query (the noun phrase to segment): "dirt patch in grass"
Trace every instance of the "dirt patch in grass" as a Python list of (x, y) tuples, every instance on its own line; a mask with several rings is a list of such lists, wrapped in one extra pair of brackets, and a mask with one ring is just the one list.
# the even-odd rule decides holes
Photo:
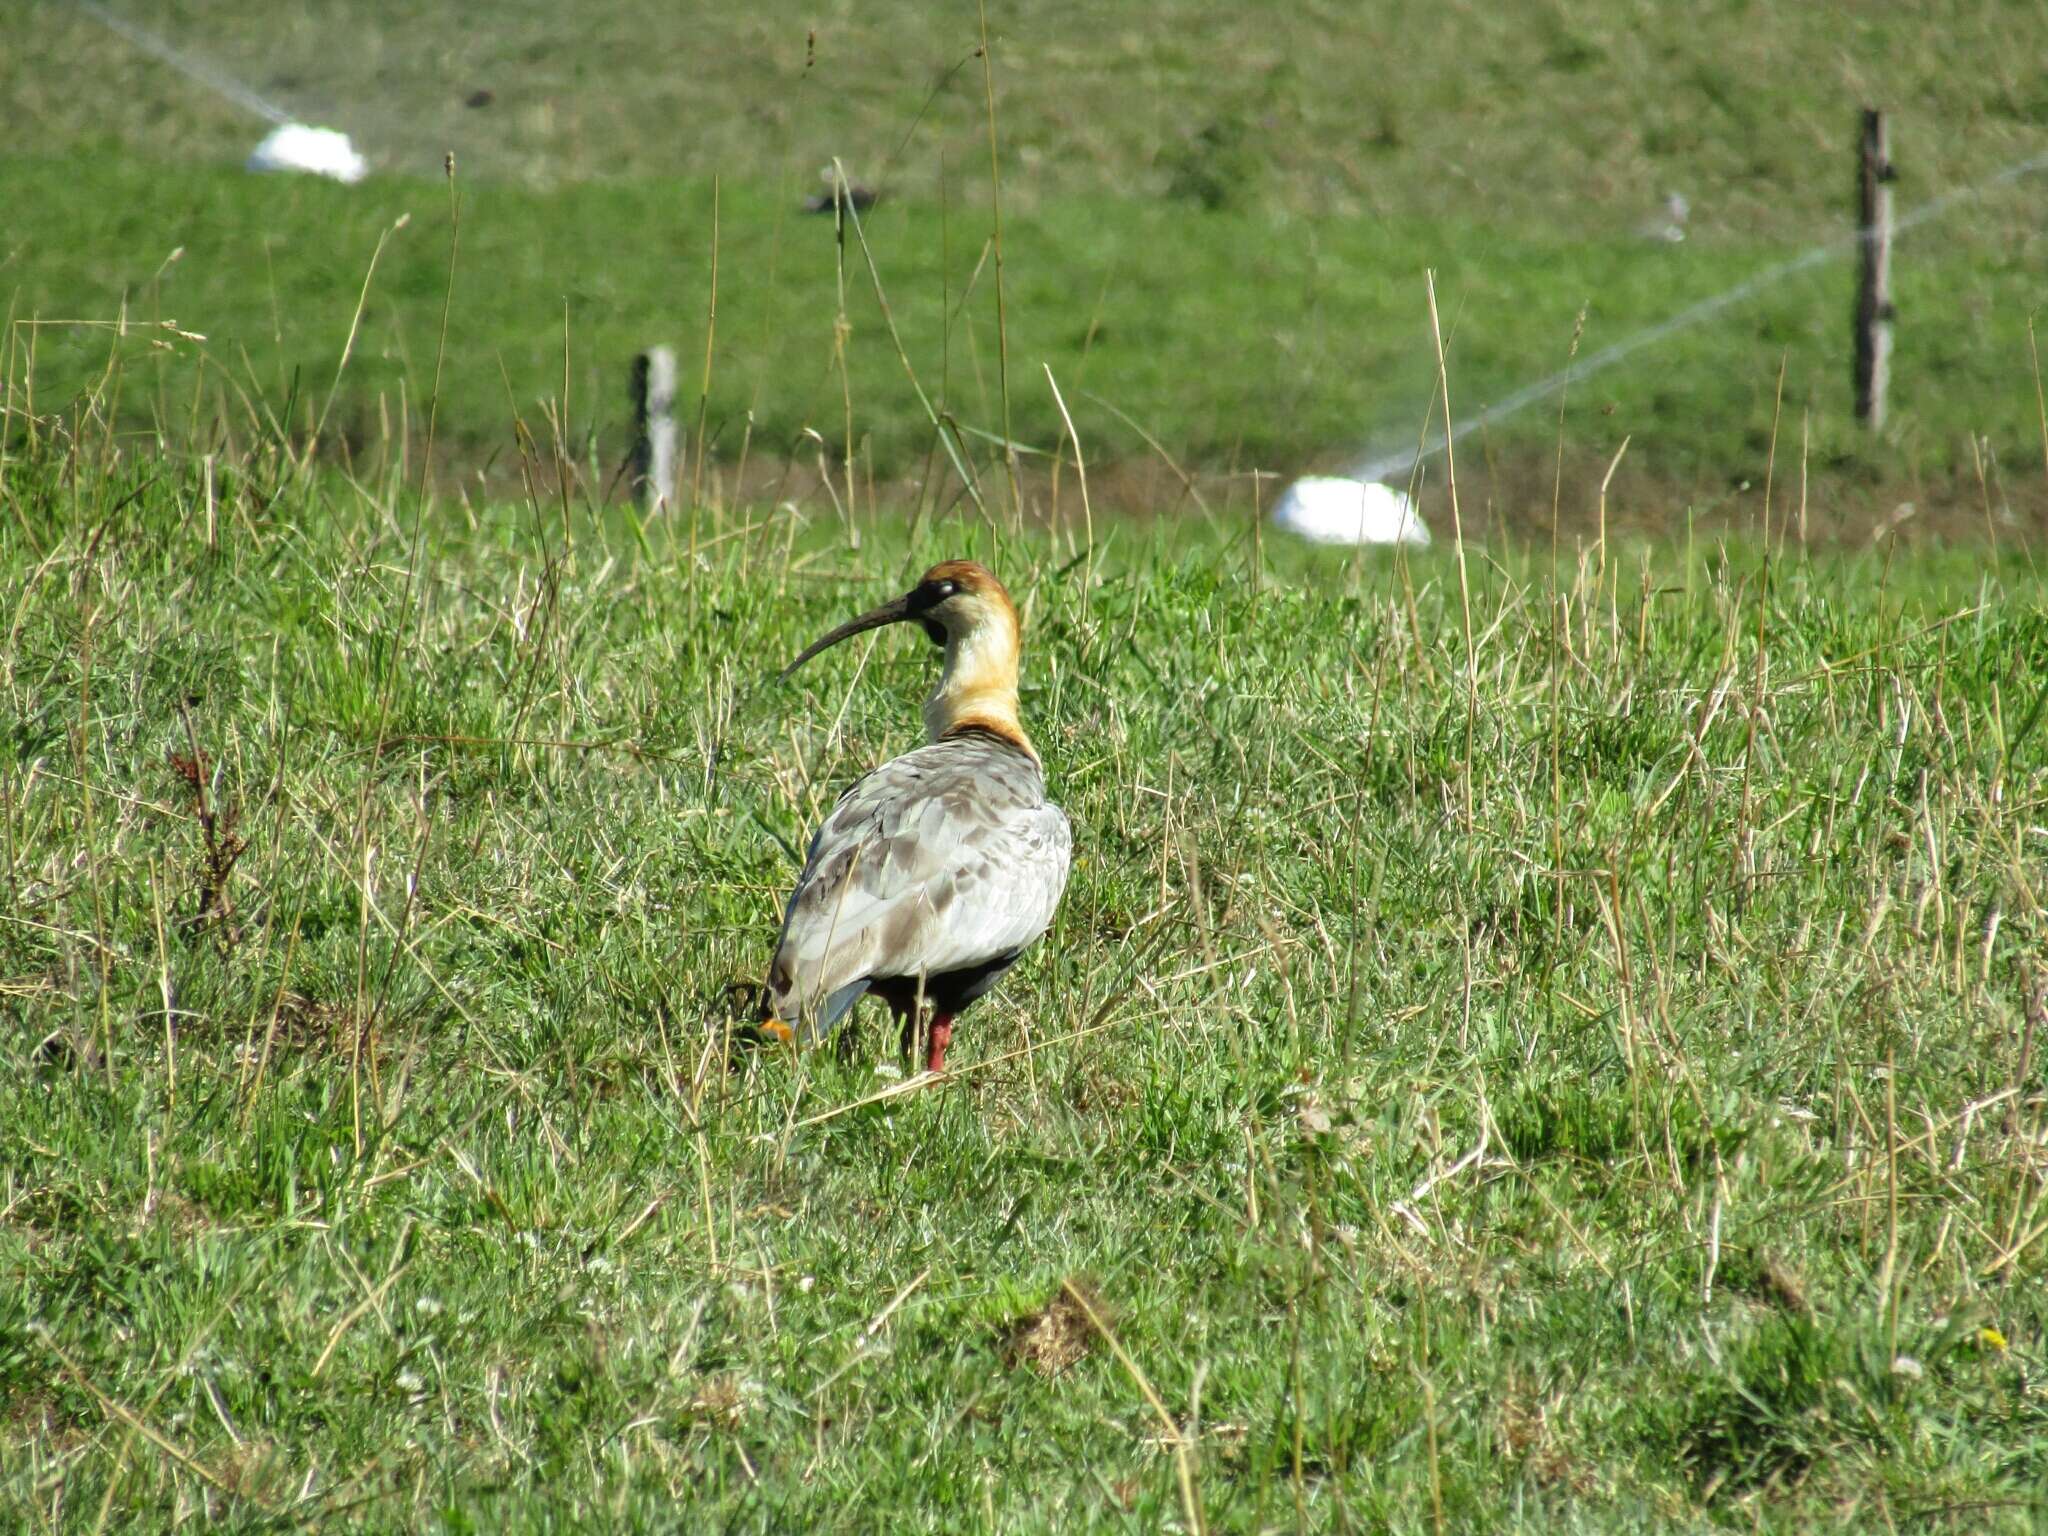
[(1562, 1488), (1580, 1496), (1593, 1490), (1596, 1481), (1590, 1468), (1573, 1457), (1561, 1442), (1554, 1422), (1559, 1403), (1555, 1400), (1542, 1400), (1522, 1391), (1510, 1391), (1499, 1407), (1498, 1422), (1501, 1445), (1509, 1456), (1520, 1463), (1539, 1485), (1548, 1488)]
[(17, 1449), (38, 1445), (48, 1454), (62, 1455), (82, 1447), (90, 1438), (91, 1430), (67, 1410), (62, 1400), (51, 1391), (31, 1388), (0, 1404), (0, 1444)]
[(1094, 1289), (1078, 1280), (1070, 1285), (1088, 1298), (1086, 1309), (1066, 1285), (1061, 1288), (1043, 1308), (1027, 1314), (1013, 1322), (1004, 1339), (1003, 1360), (1010, 1369), (1028, 1369), (1046, 1378), (1057, 1377), (1089, 1354), (1099, 1335), (1087, 1312), (1091, 1307), (1099, 1317), (1104, 1308)]

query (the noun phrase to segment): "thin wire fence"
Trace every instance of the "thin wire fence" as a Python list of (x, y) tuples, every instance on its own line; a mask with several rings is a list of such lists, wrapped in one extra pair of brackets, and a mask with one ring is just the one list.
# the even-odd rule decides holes
[[(1571, 382), (1589, 378), (1741, 305), (1789, 279), (1854, 252), (1859, 237), (1852, 231), (1830, 238), (1659, 321), (1644, 326), (1550, 374), (1518, 388), (1444, 429), (1438, 428), (1420, 450), (1419, 458), (1433, 457), (1449, 446), (1558, 394)], [(222, 98), (275, 126), (294, 120), (291, 113), (209, 61), (178, 48), (160, 36), (108, 10), (96, 0), (72, 0), (79, 10), (124, 40)], [(1895, 237), (1933, 223), (1987, 194), (2048, 169), (2048, 150), (2020, 159), (1975, 182), (1939, 194), (1895, 221)], [(1403, 445), (1389, 444), (1361, 458), (1351, 474), (1370, 482), (1411, 473), (1418, 464), (1418, 447), (1411, 441)]]
[[(1439, 429), (1421, 452), (1425, 458), (1560, 392), (1569, 382), (1585, 379), (1741, 304), (1785, 280), (1855, 252), (1859, 237), (1853, 230), (1760, 271), (1745, 280), (1632, 333), (1547, 376), (1522, 387), (1451, 425), (1448, 434)], [(2048, 152), (2041, 152), (2009, 165), (1977, 182), (1939, 194), (1894, 222), (1894, 237), (1937, 221), (1959, 207), (2032, 174), (2048, 170)], [(1411, 471), (1418, 459), (1412, 442), (1404, 448), (1391, 448), (1362, 460), (1352, 473), (1358, 479), (1374, 482)]]
[(225, 100), (276, 126), (294, 121), (292, 114), (208, 61), (178, 49), (158, 35), (110, 11), (95, 0), (73, 0), (79, 10), (122, 39)]

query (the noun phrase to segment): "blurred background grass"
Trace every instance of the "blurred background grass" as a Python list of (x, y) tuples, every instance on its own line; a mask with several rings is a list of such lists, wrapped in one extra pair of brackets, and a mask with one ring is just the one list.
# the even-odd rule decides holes
[[(1000, 432), (987, 120), (976, 13), (896, 4), (691, 15), (630, 0), (572, 20), (541, 4), (505, 4), (484, 19), (384, 5), (213, 3), (114, 7), (304, 118), (351, 132), (378, 169), (356, 189), (241, 174), (262, 123), (113, 35), (81, 8), (45, 3), (0, 64), (0, 94), (24, 128), (0, 156), (0, 292), (18, 321), (167, 315), (209, 338), (154, 361), (151, 392), (124, 387), (122, 420), (244, 433), (294, 400), (301, 434), (327, 391), (379, 233), (411, 215), (384, 255), (330, 422), (356, 453), (427, 396), (449, 258), (442, 155), (455, 152), (464, 210), (439, 434), (465, 468), (504, 460), (513, 418), (568, 389), (567, 434), (607, 474), (624, 448), (626, 360), (657, 340), (677, 344), (695, 406), (717, 244), (719, 329), (705, 420), (717, 457), (814, 460), (809, 430), (884, 478), (915, 472), (934, 445), (855, 250), (842, 269), (830, 222), (795, 212), (832, 155), (885, 196), (865, 227), (913, 366), (932, 395), (971, 429)], [(1417, 440), (1434, 391), (1422, 272), (1436, 268), (1461, 415), (1565, 365), (1582, 309), (1584, 355), (1851, 227), (1854, 113), (1868, 102), (1891, 110), (1900, 211), (2048, 148), (2048, 39), (2031, 4), (1824, 8), (1575, 4), (1234, 7), (1168, 0), (1111, 22), (1078, 5), (1020, 4), (991, 12), (1015, 438), (1050, 450), (1062, 431), (1043, 369), (1059, 378), (1090, 454), (1104, 463), (1150, 457), (1142, 432), (1198, 470), (1335, 468)], [(1628, 438), (1628, 470), (1683, 502), (1762, 480), (1782, 364), (1786, 423), (1809, 434), (1819, 496), (1940, 501), (2028, 503), (2043, 436), (2028, 335), (2047, 269), (2039, 179), (2009, 185), (1900, 240), (1893, 425), (1873, 443), (1850, 420), (1848, 261), (1820, 265), (1574, 389), (1563, 421), (1568, 460), (1590, 481)], [(1549, 502), (1556, 402), (1498, 424), (1471, 458), (1509, 514)], [(37, 330), (38, 410), (62, 405), (106, 371), (108, 332), (47, 325)], [(1684, 244), (1649, 237), (1669, 190), (1692, 206)]]

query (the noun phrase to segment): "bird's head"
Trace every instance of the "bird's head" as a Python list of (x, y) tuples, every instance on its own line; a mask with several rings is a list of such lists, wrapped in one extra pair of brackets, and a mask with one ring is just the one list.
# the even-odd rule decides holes
[(942, 677), (924, 709), (932, 739), (972, 726), (996, 732), (1032, 751), (1017, 721), (1016, 698), (1020, 637), (1018, 614), (1005, 588), (992, 572), (972, 561), (956, 560), (933, 565), (910, 591), (835, 628), (806, 648), (781, 674), (785, 679), (812, 657), (862, 632), (901, 622), (916, 623), (930, 641), (946, 652)]
[(1016, 610), (1001, 582), (988, 569), (972, 561), (956, 560), (933, 565), (909, 592), (838, 626), (804, 649), (781, 675), (785, 679), (818, 654), (858, 634), (898, 622), (915, 622), (935, 646), (947, 649), (1007, 637), (1013, 653), (1019, 628)]

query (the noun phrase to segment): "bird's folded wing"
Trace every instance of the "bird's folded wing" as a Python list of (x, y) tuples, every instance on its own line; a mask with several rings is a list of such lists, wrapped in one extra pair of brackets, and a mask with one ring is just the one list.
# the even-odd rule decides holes
[(1040, 936), (1049, 924), (1066, 880), (1071, 837), (1065, 816), (1026, 788), (937, 770), (914, 753), (886, 765), (851, 788), (818, 832), (787, 911), (774, 968), (806, 1007), (862, 976), (938, 975), (1016, 952)]

